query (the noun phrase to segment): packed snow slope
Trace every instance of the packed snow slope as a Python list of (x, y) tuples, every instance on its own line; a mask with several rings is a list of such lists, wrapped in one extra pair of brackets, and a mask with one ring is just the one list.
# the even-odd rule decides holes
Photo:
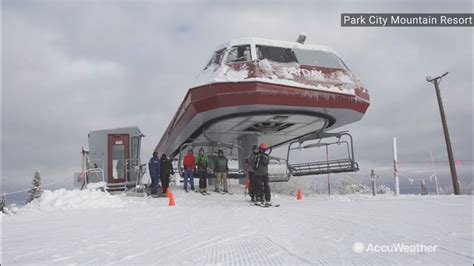
[[(98, 191), (73, 191), (61, 190), (44, 193), (42, 197), (20, 209), (16, 215), (2, 215), (3, 241), (2, 265), (29, 264), (142, 264), (167, 265), (185, 264), (194, 265), (212, 264), (227, 265), (276, 265), (347, 264), (459, 264), (470, 265), (473, 261), (472, 196), (402, 196), (376, 195), (326, 196), (304, 197), (301, 202), (290, 196), (273, 195), (273, 201), (282, 206), (267, 208), (252, 206), (245, 200), (240, 187), (234, 186), (235, 195), (223, 195), (215, 193), (207, 196), (192, 192), (186, 194), (179, 188), (172, 188), (177, 206), (169, 207), (167, 198), (142, 198), (109, 195)], [(436, 252), (381, 253), (371, 252), (356, 253), (353, 249), (354, 242), (360, 242), (364, 245), (420, 244), (437, 246)]]

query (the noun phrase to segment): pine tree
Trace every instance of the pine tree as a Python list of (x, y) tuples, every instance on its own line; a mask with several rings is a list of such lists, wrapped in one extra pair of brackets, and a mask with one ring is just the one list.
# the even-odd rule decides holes
[(42, 191), (41, 186), (41, 176), (39, 171), (36, 171), (32, 182), (32, 188), (27, 192), (29, 192), (29, 196), (26, 202), (27, 203), (28, 203), (41, 196)]
[(1, 212), (4, 213), (5, 213), (5, 209), (6, 205), (5, 195), (2, 195), (2, 197), (0, 201)]

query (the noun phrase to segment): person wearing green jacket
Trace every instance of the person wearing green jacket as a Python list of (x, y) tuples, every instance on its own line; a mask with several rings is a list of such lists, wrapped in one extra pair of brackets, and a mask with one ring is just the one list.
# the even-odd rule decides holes
[(204, 153), (204, 148), (201, 147), (199, 150), (199, 153), (196, 159), (197, 170), (197, 174), (199, 179), (199, 192), (208, 194), (207, 193), (207, 181), (206, 177), (207, 173), (207, 169), (209, 166), (209, 161), (208, 157)]
[(216, 159), (215, 160), (214, 167), (214, 171), (216, 178), (215, 187), (215, 191), (218, 192), (220, 191), (221, 181), (222, 180), (224, 187), (224, 192), (227, 193), (228, 191), (228, 184), (227, 180), (228, 176), (227, 177), (228, 169), (228, 160), (224, 155), (222, 150), (218, 150), (218, 155)]

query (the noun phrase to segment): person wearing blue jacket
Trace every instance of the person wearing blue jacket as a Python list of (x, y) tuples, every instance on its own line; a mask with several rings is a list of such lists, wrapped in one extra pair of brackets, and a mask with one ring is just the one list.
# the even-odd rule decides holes
[(155, 152), (153, 152), (153, 156), (150, 160), (148, 164), (149, 169), (149, 173), (152, 181), (151, 188), (151, 193), (152, 195), (156, 195), (157, 193), (157, 186), (159, 181), (160, 175), (160, 159), (158, 158), (158, 154), (155, 150)]

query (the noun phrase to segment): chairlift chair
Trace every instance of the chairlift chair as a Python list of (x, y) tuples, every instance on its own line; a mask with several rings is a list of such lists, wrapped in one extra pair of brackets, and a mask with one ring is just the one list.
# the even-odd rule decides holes
[[(318, 175), (332, 173), (354, 172), (359, 170), (358, 163), (354, 160), (353, 142), (352, 137), (348, 132), (333, 133), (319, 132), (292, 142), (289, 144), (287, 154), (287, 165), (290, 175), (295, 176)], [(329, 146), (333, 145), (343, 145), (346, 147), (347, 155), (343, 158), (310, 162), (292, 164), (290, 161), (290, 156), (294, 150), (300, 150), (324, 147), (327, 153)], [(303, 143), (312, 140), (318, 140), (317, 143), (302, 146)], [(336, 138), (336, 141), (328, 142), (322, 142), (323, 139)], [(346, 136), (345, 140), (341, 139)]]

